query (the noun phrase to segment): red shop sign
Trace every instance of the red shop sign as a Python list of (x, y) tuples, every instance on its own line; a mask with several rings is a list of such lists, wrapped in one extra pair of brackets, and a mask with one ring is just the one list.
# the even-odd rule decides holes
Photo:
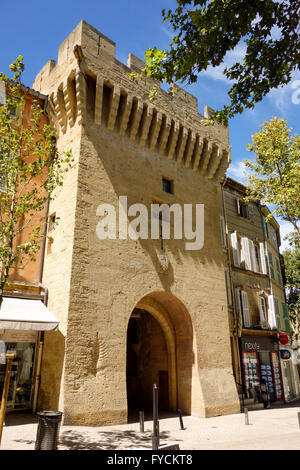
[(279, 340), (281, 344), (286, 345), (284, 344), (288, 344), (289, 340), (288, 336), (285, 334), (280, 334), (279, 336)]

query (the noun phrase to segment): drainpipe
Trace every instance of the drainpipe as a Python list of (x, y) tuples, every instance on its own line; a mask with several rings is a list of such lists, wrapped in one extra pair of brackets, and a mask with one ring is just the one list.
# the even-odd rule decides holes
[[(229, 241), (227, 231), (227, 218), (225, 202), (224, 197), (224, 187), (228, 177), (225, 176), (223, 182), (221, 183), (222, 205), (226, 232), (225, 234), (227, 245), (226, 253), (230, 284), (231, 295), (233, 312), (234, 316), (236, 336), (237, 353), (240, 355), (239, 336), (238, 337), (239, 331), (239, 315), (236, 310), (236, 305), (234, 299), (234, 292), (232, 279), (231, 260), (229, 254)], [(238, 365), (238, 369), (239, 377), (242, 378), (241, 369), (241, 358), (239, 357)], [(235, 381), (240, 385), (241, 389), (241, 393), (243, 393), (242, 386), (243, 385)]]

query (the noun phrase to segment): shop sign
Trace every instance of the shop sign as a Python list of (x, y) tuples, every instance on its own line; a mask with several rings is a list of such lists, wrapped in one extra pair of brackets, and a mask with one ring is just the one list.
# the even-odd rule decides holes
[(241, 341), (242, 350), (247, 351), (259, 352), (262, 351), (273, 351), (278, 350), (278, 341), (277, 343), (273, 341), (269, 338), (271, 337), (248, 336), (242, 336)]
[(290, 359), (291, 355), (290, 351), (286, 350), (287, 349), (284, 349), (280, 350), (280, 356), (282, 360), (286, 360)]

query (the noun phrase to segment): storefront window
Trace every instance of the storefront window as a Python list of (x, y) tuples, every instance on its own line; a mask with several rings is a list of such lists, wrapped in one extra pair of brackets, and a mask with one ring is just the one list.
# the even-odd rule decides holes
[[(5, 342), (6, 352), (15, 352), (16, 356), (13, 361), (10, 379), (10, 383), (7, 402), (7, 409), (31, 408), (31, 401), (32, 381), (34, 361), (35, 351), (35, 343), (23, 342)], [(0, 364), (0, 396), (2, 396), (6, 367), (5, 360), (2, 360)]]

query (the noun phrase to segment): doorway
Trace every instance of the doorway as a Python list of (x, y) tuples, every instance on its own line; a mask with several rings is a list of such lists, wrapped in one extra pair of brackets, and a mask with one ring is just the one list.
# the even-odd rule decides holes
[(135, 308), (129, 320), (127, 334), (127, 360), (126, 369), (128, 409), (131, 411), (143, 410), (147, 411), (152, 409), (153, 391), (153, 384), (157, 384), (159, 392), (159, 407), (160, 411), (169, 411), (169, 374), (168, 353), (166, 341), (164, 333), (158, 321), (149, 313), (146, 310)]

